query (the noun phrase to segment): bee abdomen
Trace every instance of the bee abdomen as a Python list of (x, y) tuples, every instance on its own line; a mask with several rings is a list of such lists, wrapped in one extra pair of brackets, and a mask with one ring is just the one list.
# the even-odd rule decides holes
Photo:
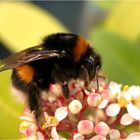
[(27, 83), (30, 83), (32, 81), (34, 74), (34, 70), (30, 65), (26, 64), (25, 65), (19, 66), (15, 68), (17, 73), (17, 74), (21, 79), (22, 80)]

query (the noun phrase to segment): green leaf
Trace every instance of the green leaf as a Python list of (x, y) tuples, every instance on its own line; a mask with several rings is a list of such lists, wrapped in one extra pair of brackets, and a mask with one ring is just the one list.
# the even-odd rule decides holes
[(140, 31), (140, 1), (119, 1), (113, 8), (106, 20), (105, 23), (105, 28), (109, 30), (107, 31), (111, 31), (116, 33), (121, 36), (126, 38), (132, 41), (139, 41)]
[(10, 139), (12, 138), (17, 139), (19, 134), (18, 129), (20, 121), (19, 118), (23, 109), (22, 108), (21, 106), (16, 100), (10, 93), (11, 93), (10, 88), (10, 72), (4, 72), (0, 74), (0, 87), (1, 91), (0, 98), (0, 138), (3, 139)]
[[(52, 33), (61, 32), (65, 32), (67, 31), (65, 27), (54, 17), (49, 13), (30, 3), (22, 2), (0, 2), (0, 40), (10, 49), (14, 51), (17, 51), (39, 44), (46, 35)], [(5, 71), (7, 72), (0, 73), (0, 87), (1, 91), (0, 98), (0, 139), (18, 139), (19, 135), (19, 131), (18, 129), (20, 122), (19, 118), (22, 113), (22, 109), (21, 105), (17, 103), (10, 93), (10, 72)]]
[(103, 71), (106, 75), (109, 80), (113, 80), (120, 83), (127, 84), (140, 84), (140, 80), (139, 76), (140, 70), (140, 62), (139, 64), (140, 56), (140, 48), (135, 45), (137, 44), (133, 44), (128, 41), (125, 39), (115, 34), (105, 30), (101, 29), (99, 31), (99, 29), (95, 31), (93, 32), (95, 33), (91, 32), (90, 36), (93, 43), (94, 41), (95, 47), (100, 54), (101, 54), (103, 63)]
[(114, 7), (119, 1), (113, 1), (108, 0), (104, 1), (91, 1), (94, 5), (96, 2), (97, 6), (98, 6), (102, 9), (106, 11), (109, 11), (113, 9)]
[(1, 2), (0, 5), (0, 38), (4, 44), (12, 50), (17, 51), (22, 50), (29, 47), (37, 45), (42, 42), (42, 39), (47, 35), (52, 33), (61, 32), (67, 31), (65, 27), (53, 16), (48, 12), (30, 3), (24, 2)]

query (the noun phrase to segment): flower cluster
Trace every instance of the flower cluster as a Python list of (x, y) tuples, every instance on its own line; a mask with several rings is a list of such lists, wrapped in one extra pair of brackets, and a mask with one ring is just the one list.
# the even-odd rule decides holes
[(90, 87), (89, 85), (90, 90), (85, 88), (83, 81), (77, 80), (79, 81), (72, 81), (69, 83), (70, 93), (70, 97), (67, 99), (64, 98), (62, 92), (60, 84), (50, 85), (50, 89), (47, 94), (44, 92), (41, 99), (42, 105), (42, 110), (44, 114), (45, 120), (44, 125), (40, 128), (37, 123), (34, 117), (34, 113), (29, 111), (27, 108), (21, 118), (23, 121), (21, 122), (19, 130), (23, 137), (27, 139), (51, 139), (57, 140), (64, 139), (82, 140), (86, 139), (93, 140), (125, 140), (123, 139), (129, 140), (133, 139), (138, 140), (140, 139), (140, 131), (139, 127), (140, 119), (140, 86), (126, 86), (128, 85), (123, 86), (114, 82), (110, 82), (110, 83), (103, 79), (100, 79), (99, 84), (99, 88), (97, 91), (96, 81), (91, 82)]

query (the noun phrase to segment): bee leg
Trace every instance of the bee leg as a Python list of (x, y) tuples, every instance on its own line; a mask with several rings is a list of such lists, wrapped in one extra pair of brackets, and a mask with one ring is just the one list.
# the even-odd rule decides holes
[(82, 79), (86, 82), (84, 84), (86, 85), (84, 85), (87, 89), (89, 86), (89, 75), (87, 70), (84, 65), (81, 66), (82, 72), (81, 71)]
[(99, 84), (98, 75), (96, 73), (96, 91), (99, 91)]
[(66, 99), (69, 98), (69, 89), (68, 84), (65, 80), (65, 82), (63, 82), (62, 86), (62, 90), (63, 94)]
[(32, 86), (31, 86), (29, 90), (28, 99), (29, 106), (31, 111), (35, 112), (34, 113), (38, 124), (41, 126), (45, 123), (45, 119), (43, 113), (42, 112), (40, 100), (41, 100), (40, 93), (38, 89), (36, 87)]
[(90, 92), (92, 92), (92, 90), (89, 86), (90, 83), (89, 76), (88, 72), (84, 65), (81, 66), (82, 72), (82, 78), (84, 81), (84, 87)]
[(99, 70), (99, 66), (97, 66), (96, 71), (95, 78), (96, 76), (96, 90), (98, 93), (99, 89), (99, 79), (98, 81), (99, 74), (98, 76)]

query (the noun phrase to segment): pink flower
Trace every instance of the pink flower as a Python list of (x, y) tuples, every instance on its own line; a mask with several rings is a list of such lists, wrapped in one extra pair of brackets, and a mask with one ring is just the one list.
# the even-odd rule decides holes
[(101, 95), (96, 93), (94, 94), (92, 94), (88, 96), (87, 101), (87, 102), (89, 106), (93, 106), (93, 107), (98, 105), (101, 100)]
[[(96, 90), (96, 81), (91, 82), (89, 86), (90, 90), (86, 89), (83, 83), (85, 82), (79, 80), (75, 81), (71, 80), (69, 84), (70, 92), (70, 96), (67, 100), (63, 97), (62, 92), (61, 85), (57, 84), (50, 85), (50, 89), (48, 93), (43, 92), (41, 101), (42, 105), (42, 110), (44, 114), (45, 120), (44, 124), (42, 128), (37, 124), (34, 114), (34, 112), (31, 112), (27, 107), (24, 113), (20, 118), (22, 121), (19, 130), (21, 134), (24, 138), (36, 140), (37, 139), (46, 140), (44, 139), (57, 140), (68, 140), (66, 139), (81, 140), (87, 139), (92, 140), (105, 140), (109, 139), (114, 140), (119, 140), (127, 139), (125, 140), (135, 139), (139, 139), (140, 135), (139, 131), (140, 111), (140, 86), (123, 86), (114, 82), (107, 83), (104, 79), (99, 79), (99, 91)], [(125, 130), (130, 130), (129, 132)]]
[(93, 126), (94, 126), (92, 121), (86, 120), (81, 120), (78, 124), (77, 128), (79, 133), (84, 134), (82, 135), (86, 134), (89, 134), (93, 132)]
[(116, 95), (117, 103), (112, 103), (108, 106), (106, 110), (106, 114), (111, 117), (118, 115), (121, 109), (122, 108), (126, 108), (129, 115), (129, 118), (132, 117), (131, 121), (133, 119), (140, 120), (140, 110), (139, 106), (137, 106), (133, 103), (137, 102), (137, 101), (140, 97), (140, 88), (136, 86), (133, 86), (129, 88), (128, 86), (124, 86), (122, 92), (120, 88), (119, 90), (119, 87), (122, 88), (116, 84), (115, 85), (114, 87), (117, 87), (113, 89), (113, 87), (112, 85), (111, 87), (112, 89), (111, 89), (114, 93), (118, 93)]
[(94, 130), (96, 134), (106, 136), (108, 133), (109, 135), (110, 130), (109, 126), (104, 122), (99, 122), (99, 123), (95, 125)]

